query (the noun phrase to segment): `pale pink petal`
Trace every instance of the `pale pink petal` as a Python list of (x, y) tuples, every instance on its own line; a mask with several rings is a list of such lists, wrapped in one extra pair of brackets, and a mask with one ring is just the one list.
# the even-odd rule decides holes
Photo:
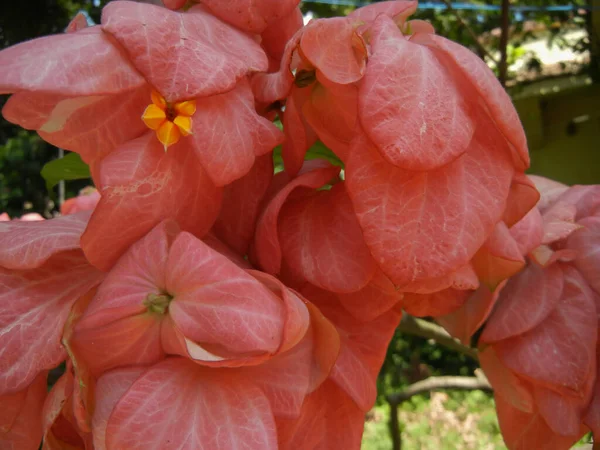
[(62, 215), (68, 215), (83, 211), (93, 211), (100, 199), (100, 194), (97, 189), (88, 187), (81, 190), (78, 196), (68, 199), (61, 205), (60, 209)]
[(281, 60), (279, 71), (271, 73), (257, 73), (253, 75), (251, 81), (253, 93), (257, 101), (266, 104), (270, 104), (279, 100), (286, 98), (289, 94), (294, 82), (295, 75), (292, 71), (292, 60), (303, 32), (305, 28), (300, 28), (286, 44)]
[(374, 3), (357, 9), (350, 13), (348, 17), (356, 18), (368, 23), (373, 21), (380, 15), (384, 15), (397, 20), (401, 18), (404, 20), (409, 16), (413, 14), (417, 9), (418, 1), (413, 1), (397, 0), (395, 1), (383, 1)]
[(304, 88), (293, 88), (290, 95), (287, 99), (282, 119), (285, 136), (285, 140), (282, 146), (282, 156), (286, 172), (292, 177), (296, 176), (303, 166), (307, 150), (316, 142), (318, 136), (307, 122), (306, 118), (302, 113), (303, 106), (311, 94), (313, 88), (308, 87)]
[(0, 317), (0, 393), (13, 392), (23, 389), (37, 376), (40, 371), (51, 369), (60, 363), (66, 356), (61, 340), (63, 327), (73, 304), (101, 280), (102, 274), (90, 266), (79, 251), (72, 251), (54, 257), (43, 266), (31, 271), (12, 271), (0, 268), (0, 301), (4, 305)]
[(259, 281), (272, 292), (280, 298), (283, 303), (285, 310), (283, 337), (278, 351), (283, 352), (288, 350), (300, 342), (307, 332), (310, 325), (311, 319), (306, 300), (295, 291), (286, 287), (282, 282), (275, 277), (260, 271), (252, 270), (246, 271)]
[(329, 166), (330, 167), (320, 168), (301, 174), (282, 188), (270, 201), (263, 211), (259, 218), (257, 225), (254, 243), (254, 248), (255, 256), (259, 266), (265, 271), (272, 274), (278, 274), (281, 268), (282, 252), (279, 241), (278, 234), (278, 222), (280, 210), (290, 195), (298, 188), (298, 192), (307, 192), (309, 193), (322, 186), (339, 174), (339, 167)]
[(533, 329), (544, 321), (555, 309), (560, 301), (564, 286), (564, 275), (560, 265), (556, 264), (544, 269), (532, 263), (520, 274), (510, 279), (499, 295), (496, 308), (488, 321), (481, 337), (482, 342), (493, 343), (522, 334)]
[(577, 435), (567, 437), (559, 436), (553, 432), (541, 416), (538, 411), (530, 413), (520, 411), (503, 400), (501, 396), (496, 396), (495, 398), (500, 428), (505, 442), (510, 450), (530, 450), (534, 449), (545, 450), (556, 450), (569, 449), (585, 434), (585, 430), (581, 429)]
[(286, 44), (291, 40), (294, 35), (303, 25), (303, 14), (298, 6), (285, 16), (278, 20), (271, 23), (261, 34), (261, 44), (269, 56), (279, 62), (282, 60), (285, 50)]
[(79, 240), (86, 226), (90, 216), (87, 212), (80, 213), (39, 222), (16, 221), (0, 223), (0, 266), (9, 269), (31, 269), (41, 266), (53, 255), (65, 251), (80, 249)]
[(358, 88), (354, 85), (332, 85), (336, 88), (325, 86), (317, 83), (313, 88), (310, 96), (302, 108), (303, 118), (317, 134), (320, 140), (342, 160), (346, 159), (352, 139), (358, 130)]
[(224, 186), (245, 175), (251, 170), (256, 156), (264, 155), (283, 142), (284, 135), (273, 123), (258, 115), (254, 107), (254, 100), (249, 83), (244, 79), (232, 90), (226, 93), (205, 98), (198, 103), (196, 112), (193, 117), (193, 136), (189, 137), (200, 161), (209, 176), (216, 186)]
[(569, 190), (568, 186), (553, 180), (539, 176), (533, 175), (528, 175), (529, 178), (534, 184), (541, 195), (541, 197), (537, 205), (542, 213), (560, 197), (564, 193)]
[(495, 75), (480, 57), (461, 45), (437, 35), (427, 35), (441, 51), (439, 54), (440, 62), (456, 73), (456, 78), (465, 77), (478, 94), (478, 102), (483, 102), (495, 125), (504, 137), (510, 144), (514, 164), (522, 171), (529, 166), (529, 154), (524, 130), (517, 113), (508, 94)]
[(234, 87), (239, 79), (252, 72), (266, 70), (268, 66), (267, 58), (257, 42), (247, 35), (222, 22), (201, 7), (195, 7), (184, 13), (170, 11), (155, 5), (125, 1), (116, 1), (103, 8), (102, 29), (112, 35), (123, 47), (135, 66), (153, 87), (158, 90), (167, 101), (174, 102), (208, 96), (228, 91)]
[(227, 206), (222, 208), (213, 228), (214, 233), (241, 256), (246, 254), (253, 238), (260, 207), (264, 196), (273, 176), (273, 160), (271, 155), (267, 154), (256, 159), (252, 169), (243, 177), (225, 187), (223, 193), (223, 204)]
[(580, 224), (575, 223), (577, 213), (577, 209), (575, 205), (559, 200), (552, 206), (546, 210), (542, 216), (544, 224), (543, 226), (544, 234), (542, 244), (549, 244), (566, 238), (575, 231), (581, 228)]
[(284, 324), (283, 308), (279, 299), (268, 289), (224, 256), (218, 253), (188, 233), (181, 233), (172, 245), (167, 265), (166, 291), (175, 298), (169, 306), (169, 313), (186, 337), (201, 345), (210, 345), (217, 353), (252, 354), (277, 351), (281, 342)]
[(477, 252), (472, 259), (471, 263), (481, 282), (484, 283), (492, 290), (496, 288), (500, 282), (518, 273), (524, 267), (525, 262), (518, 244), (509, 231), (507, 225), (503, 222), (498, 222), (495, 227), (493, 232), (484, 244)]
[(338, 329), (341, 337), (340, 353), (331, 373), (331, 379), (337, 383), (356, 403), (366, 413), (374, 404), (377, 394), (377, 387), (376, 380), (380, 370), (390, 341), (396, 328), (400, 322), (401, 314), (398, 309), (394, 309), (372, 321), (365, 323), (356, 319), (344, 310), (339, 301), (334, 295), (325, 291), (318, 292), (313, 288), (307, 292), (307, 296)]
[(462, 306), (466, 301), (471, 291), (459, 290), (452, 288), (448, 288), (441, 291), (425, 294), (405, 293), (402, 303), (402, 307), (408, 314), (418, 317), (437, 317), (452, 313)]
[(308, 396), (303, 405), (300, 417), (294, 420), (277, 419), (277, 427), (280, 450), (329, 450), (333, 449), (360, 450), (364, 424), (364, 413), (344, 391), (333, 380), (327, 380), (319, 389)]
[(117, 94), (144, 85), (145, 81), (124, 56), (121, 51), (99, 27), (90, 27), (77, 32), (43, 37), (16, 45), (0, 52), (0, 66), (3, 70), (0, 74), (0, 93), (10, 93), (22, 91), (31, 91), (74, 96)]
[(162, 359), (166, 355), (161, 346), (161, 318), (148, 314), (125, 316), (119, 311), (111, 310), (110, 313), (116, 316), (111, 322), (103, 325), (88, 324), (85, 319), (78, 324), (71, 343), (73, 350), (79, 353), (93, 375), (98, 376), (111, 369), (133, 365), (141, 365), (154, 363)]
[[(215, 187), (198, 161), (193, 151), (183, 141), (170, 147), (167, 153), (152, 132), (124, 145), (104, 159), (101, 165), (101, 199), (82, 238), (82, 247), (89, 261), (97, 267), (107, 271), (134, 241), (138, 240), (164, 219), (175, 219), (182, 229), (201, 236), (209, 230), (217, 216), (221, 205), (221, 189)], [(115, 228), (114, 223), (120, 224)]]
[(109, 418), (115, 406), (118, 402), (125, 394), (138, 377), (145, 372), (146, 367), (134, 367), (115, 370), (107, 373), (100, 377), (96, 385), (95, 395), (97, 400), (92, 421), (92, 426), (94, 441), (94, 450), (106, 450), (106, 429)]
[(467, 297), (461, 306), (448, 314), (436, 317), (436, 321), (441, 325), (454, 337), (458, 339), (466, 345), (470, 345), (471, 338), (480, 327), (482, 326), (489, 316), (497, 300), (500, 290), (504, 287), (502, 282), (493, 293), (487, 286), (482, 286), (474, 292), (463, 292)]
[[(159, 294), (166, 290), (165, 274), (170, 246), (180, 230), (176, 222), (167, 220), (162, 222), (151, 230), (146, 236), (134, 243), (118, 261), (107, 275), (87, 309), (82, 321), (90, 325), (99, 326), (120, 318), (141, 313), (147, 308), (142, 304), (148, 294)], [(110, 313), (111, 310), (125, 312), (124, 316)], [(79, 323), (76, 328), (81, 327)]]
[(583, 219), (578, 222), (583, 228), (569, 236), (567, 243), (567, 247), (577, 252), (574, 264), (586, 280), (597, 293), (600, 294), (600, 216), (596, 217), (591, 217)]
[(403, 297), (402, 293), (398, 291), (391, 281), (385, 276), (381, 270), (377, 270), (369, 283), (362, 289), (356, 292), (343, 294), (339, 294), (338, 297), (344, 308), (357, 319), (365, 322), (370, 321), (387, 312), (401, 301)]
[(269, 400), (273, 414), (279, 418), (295, 418), (300, 415), (304, 399), (309, 392), (314, 342), (313, 333), (308, 333), (299, 344), (288, 351), (278, 355), (263, 364), (241, 368), (238, 372), (241, 376), (253, 381), (262, 389)]
[(507, 207), (504, 213), (503, 220), (509, 228), (518, 222), (529, 212), (533, 209), (540, 199), (540, 194), (537, 190), (532, 180), (524, 174), (516, 172), (512, 182), (507, 201)]
[(451, 164), (431, 172), (412, 172), (397, 168), (386, 162), (365, 138), (355, 139), (346, 166), (346, 182), (365, 240), (378, 264), (394, 284), (401, 286), (415, 281), (446, 276), (467, 264), (487, 238), (502, 215), (513, 172), (508, 156), (498, 149), (498, 142), (488, 130), (482, 127), (477, 130), (468, 152)]
[(407, 41), (391, 18), (382, 15), (378, 17), (372, 29), (372, 55), (369, 59), (368, 69), (360, 85), (359, 96), (359, 115), (362, 126), (383, 157), (391, 164), (408, 170), (432, 170), (448, 164), (468, 150), (476, 126), (470, 115), (470, 108), (460, 88), (430, 48)]
[(513, 373), (510, 369), (505, 366), (499, 358), (493, 346), (488, 346), (480, 350), (478, 355), (481, 367), (484, 371), (486, 376), (494, 389), (496, 395), (495, 397), (497, 402), (501, 399), (508, 404), (522, 412), (530, 413), (534, 411), (534, 401), (531, 389), (531, 385), (526, 382)]
[(275, 424), (268, 400), (259, 388), (224, 369), (203, 368), (181, 358), (170, 358), (152, 367), (135, 381), (116, 405), (108, 421), (106, 431), (107, 449), (126, 448), (132, 450), (162, 450), (168, 447), (180, 449), (256, 449), (273, 450), (277, 449)]
[(312, 21), (304, 30), (300, 42), (300, 47), (303, 57), (309, 61), (321, 75), (331, 82), (338, 84), (350, 84), (356, 82), (362, 78), (365, 72), (367, 56), (366, 44), (356, 30), (356, 20), (343, 17), (334, 17), (336, 18), (323, 19)]
[(280, 20), (286, 16), (299, 4), (299, 0), (280, 0), (276, 1), (268, 0), (231, 0), (224, 2), (220, 0), (201, 0), (201, 2), (208, 7), (213, 14), (222, 20), (235, 26), (236, 28), (253, 33), (261, 33), (270, 25)]
[(78, 31), (88, 27), (89, 25), (86, 17), (84, 13), (80, 12), (75, 15), (75, 16), (70, 22), (65, 31), (66, 33), (70, 33)]
[(440, 277), (413, 282), (406, 284), (401, 287), (402, 292), (422, 294), (432, 294), (450, 288), (461, 290), (476, 290), (479, 286), (479, 281), (472, 265), (468, 263), (450, 274)]
[(339, 293), (355, 292), (365, 287), (373, 276), (377, 267), (365, 243), (350, 200), (342, 182), (330, 190), (317, 192), (311, 196), (292, 202), (288, 202), (281, 211), (279, 226), (279, 237), (283, 251), (283, 256), (292, 270), (297, 271), (309, 282), (323, 289)]
[(526, 333), (498, 342), (495, 346), (500, 358), (511, 370), (527, 379), (570, 395), (581, 395), (581, 391), (585, 388), (590, 372), (594, 371), (598, 320), (592, 291), (575, 269), (564, 264), (565, 282), (562, 296), (554, 311), (539, 325)]
[(526, 255), (542, 244), (543, 236), (543, 220), (539, 209), (536, 207), (530, 211), (518, 222), (510, 228), (510, 233), (517, 243), (520, 251), (522, 255)]
[[(540, 414), (544, 419), (550, 428), (557, 434), (564, 436), (572, 436), (578, 434), (581, 426), (582, 418), (584, 409), (590, 400), (590, 394), (578, 398), (565, 395), (539, 386), (535, 386), (534, 391), (534, 398)], [(591, 381), (595, 378), (591, 376)]]

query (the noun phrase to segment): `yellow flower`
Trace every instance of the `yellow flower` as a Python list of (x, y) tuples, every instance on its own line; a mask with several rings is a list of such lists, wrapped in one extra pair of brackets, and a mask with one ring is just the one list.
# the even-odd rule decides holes
[(157, 92), (153, 91), (151, 95), (152, 103), (147, 107), (142, 116), (143, 122), (151, 129), (156, 131), (157, 138), (163, 145), (166, 152), (168, 147), (178, 142), (181, 136), (187, 136), (192, 133), (192, 117), (196, 110), (196, 100), (191, 100), (170, 104)]

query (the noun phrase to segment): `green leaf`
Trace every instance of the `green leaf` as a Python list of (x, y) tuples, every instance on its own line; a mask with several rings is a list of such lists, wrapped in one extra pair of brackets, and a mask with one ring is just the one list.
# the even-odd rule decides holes
[(89, 166), (81, 160), (79, 154), (75, 153), (68, 153), (62, 158), (51, 161), (44, 165), (41, 171), (41, 175), (45, 179), (47, 188), (50, 192), (61, 180), (73, 180), (91, 178)]
[[(344, 167), (343, 163), (336, 154), (321, 142), (317, 141), (306, 153), (305, 160), (324, 159), (336, 166)], [(277, 146), (273, 152), (273, 157), (275, 168), (275, 174), (283, 170), (283, 159), (281, 153), (281, 146)]]
[(307, 152), (305, 158), (306, 160), (319, 159), (324, 159), (328, 160), (332, 164), (338, 166), (343, 167), (344, 165), (337, 155), (320, 141), (317, 141)]

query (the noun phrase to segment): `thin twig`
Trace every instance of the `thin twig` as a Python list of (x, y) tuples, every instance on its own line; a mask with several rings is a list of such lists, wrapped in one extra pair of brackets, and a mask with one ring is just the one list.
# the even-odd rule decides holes
[(476, 34), (467, 23), (463, 19), (460, 13), (453, 8), (450, 0), (442, 0), (446, 7), (449, 13), (453, 13), (456, 17), (461, 26), (462, 25), (472, 38), (480, 53), (484, 55), (492, 61), (496, 66), (498, 63), (494, 57), (491, 54), (483, 45)]
[(501, 23), (500, 50), (500, 61), (498, 66), (499, 76), (499, 80), (503, 87), (506, 85), (508, 68), (507, 61), (507, 48), (508, 46), (510, 18), (509, 12), (510, 6), (509, 0), (502, 0)]
[(437, 343), (450, 349), (456, 351), (477, 360), (477, 350), (464, 345), (458, 340), (449, 335), (442, 327), (430, 322), (404, 314), (398, 329), (403, 332), (429, 339), (434, 339)]
[(392, 405), (397, 405), (408, 400), (413, 396), (428, 392), (435, 390), (445, 389), (462, 390), (480, 390), (488, 392), (492, 392), (492, 387), (486, 380), (476, 377), (454, 376), (441, 376), (439, 377), (430, 377), (415, 383), (409, 386), (405, 389), (399, 392), (387, 396), (388, 402)]

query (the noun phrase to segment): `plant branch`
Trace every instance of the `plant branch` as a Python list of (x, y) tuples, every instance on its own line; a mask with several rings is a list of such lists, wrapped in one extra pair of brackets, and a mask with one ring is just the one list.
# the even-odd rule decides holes
[(405, 389), (399, 392), (387, 396), (387, 401), (392, 405), (398, 405), (416, 395), (436, 390), (444, 389), (465, 390), (480, 390), (488, 392), (492, 392), (492, 388), (487, 380), (476, 377), (454, 376), (441, 376), (439, 377), (430, 377), (415, 383), (409, 386)]
[(498, 65), (499, 75), (499, 80), (503, 87), (506, 85), (508, 68), (507, 63), (507, 50), (509, 34), (510, 17), (509, 13), (510, 5), (509, 0), (502, 0), (501, 23), (500, 50), (500, 61)]
[(491, 54), (483, 45), (480, 41), (479, 38), (469, 25), (465, 21), (462, 17), (460, 13), (453, 8), (450, 0), (442, 0), (446, 7), (449, 12), (455, 15), (460, 25), (464, 27), (473, 40), (478, 49), (480, 54), (484, 55), (488, 58), (497, 66), (499, 64), (496, 60)]
[(409, 315), (405, 313), (404, 314), (398, 329), (402, 332), (429, 339), (434, 339), (437, 343), (450, 349), (456, 351), (477, 360), (477, 350), (464, 345), (458, 340), (449, 335), (443, 328), (435, 324)]

